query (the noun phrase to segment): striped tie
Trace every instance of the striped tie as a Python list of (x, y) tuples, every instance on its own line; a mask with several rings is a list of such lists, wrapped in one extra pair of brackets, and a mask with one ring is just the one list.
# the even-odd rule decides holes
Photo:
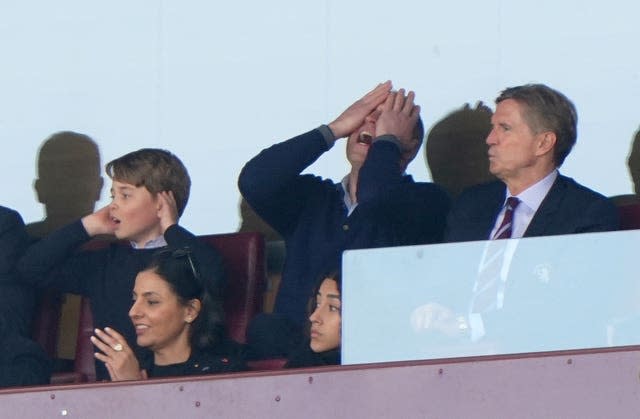
[(506, 204), (506, 208), (503, 221), (491, 240), (487, 242), (475, 284), (471, 308), (471, 313), (479, 313), (498, 308), (498, 297), (501, 281), (500, 274), (503, 267), (506, 243), (497, 241), (497, 240), (511, 238), (512, 230), (513, 212), (520, 202), (519, 198), (513, 197), (508, 197)]
[(512, 234), (512, 227), (513, 215), (516, 208), (519, 205), (520, 201), (517, 197), (508, 197), (506, 204), (506, 209), (503, 220), (500, 226), (494, 235), (492, 239), (495, 240), (502, 239), (511, 238)]

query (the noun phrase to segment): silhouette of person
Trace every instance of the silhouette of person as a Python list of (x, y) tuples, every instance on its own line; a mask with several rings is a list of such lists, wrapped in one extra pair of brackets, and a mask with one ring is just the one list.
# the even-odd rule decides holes
[[(89, 136), (71, 131), (64, 131), (53, 134), (43, 142), (39, 150), (37, 162), (37, 178), (32, 182), (38, 201), (45, 206), (45, 216), (43, 220), (30, 223), (26, 227), (28, 234), (34, 239), (42, 238), (57, 229), (94, 211), (95, 203), (99, 200), (103, 184), (98, 146)], [(44, 346), (49, 355), (64, 359), (74, 359), (80, 303), (80, 296), (70, 295), (61, 296), (53, 292), (49, 292), (40, 297), (40, 304), (47, 307), (46, 312), (59, 314), (59, 318), (42, 318), (36, 315), (36, 322), (45, 322), (37, 328), (52, 330), (49, 336), (41, 338), (39, 343)], [(60, 323), (60, 334), (54, 335)], [(55, 369), (66, 369), (63, 365)]]
[(640, 127), (636, 132), (634, 138), (631, 151), (628, 160), (628, 165), (632, 181), (634, 185), (634, 191), (636, 195), (640, 195)]
[(33, 238), (42, 238), (54, 230), (94, 211), (95, 203), (100, 199), (100, 195), (103, 185), (103, 180), (100, 174), (100, 157), (98, 147), (94, 141), (86, 135), (69, 131), (65, 131), (54, 134), (43, 143), (39, 151), (37, 168), (38, 176), (33, 185), (39, 202), (45, 205), (45, 219), (27, 225), (27, 231)]
[(487, 157), (487, 145), (485, 141), (491, 129), (491, 109), (479, 101), (473, 109), (467, 104), (449, 114), (433, 126), (428, 133), (425, 150), (427, 162), (433, 181), (443, 187), (449, 194), (453, 198), (457, 197), (461, 191), (470, 186), (495, 180), (494, 176), (489, 172), (489, 163)]
[[(633, 139), (630, 152), (627, 161), (629, 172), (633, 184), (634, 192), (635, 193), (619, 195), (611, 197), (612, 200), (617, 206), (621, 206), (640, 203), (640, 127), (636, 132)], [(624, 213), (623, 216), (623, 222), (620, 224), (624, 224)]]

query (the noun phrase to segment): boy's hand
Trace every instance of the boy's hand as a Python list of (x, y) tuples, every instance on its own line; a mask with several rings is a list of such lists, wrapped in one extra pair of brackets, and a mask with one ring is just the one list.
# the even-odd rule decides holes
[(158, 216), (160, 219), (160, 223), (163, 233), (172, 225), (177, 224), (179, 218), (178, 213), (177, 205), (173, 193), (170, 191), (163, 191), (158, 194), (158, 198), (160, 201), (160, 207), (158, 211)]
[(117, 226), (111, 217), (109, 208), (109, 204), (97, 211), (82, 218), (81, 221), (88, 235), (92, 237), (101, 234), (106, 234), (113, 235)]
[(347, 137), (362, 125), (366, 117), (370, 114), (387, 99), (392, 86), (391, 81), (387, 81), (378, 85), (359, 100), (354, 103), (332, 122), (328, 125), (331, 130), (337, 139)]

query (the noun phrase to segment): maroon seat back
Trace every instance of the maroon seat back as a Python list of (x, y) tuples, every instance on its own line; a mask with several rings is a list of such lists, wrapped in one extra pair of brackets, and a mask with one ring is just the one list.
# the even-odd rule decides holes
[(61, 315), (63, 296), (59, 293), (52, 290), (48, 290), (42, 294), (38, 300), (37, 310), (34, 316), (32, 327), (32, 337), (44, 350), (47, 355), (52, 359), (57, 358), (57, 353), (59, 326)]
[(250, 320), (263, 309), (263, 295), (266, 284), (266, 273), (265, 246), (263, 237), (260, 233), (246, 232), (225, 234), (200, 236), (199, 238), (216, 249), (221, 254), (225, 267), (227, 279), (227, 286), (225, 294), (225, 323), (229, 337), (240, 343), (246, 343), (246, 331)]
[(74, 370), (80, 377), (81, 381), (95, 382), (96, 378), (95, 364), (94, 355), (95, 349), (89, 338), (94, 334), (92, 311), (89, 298), (82, 298), (79, 320), (78, 332), (76, 346), (76, 351), (74, 363)]

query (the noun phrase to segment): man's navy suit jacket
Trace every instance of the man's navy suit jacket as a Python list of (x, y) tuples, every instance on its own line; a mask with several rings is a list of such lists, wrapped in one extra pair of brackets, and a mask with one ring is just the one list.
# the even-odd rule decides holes
[[(557, 348), (581, 347), (581, 340), (601, 336), (604, 345), (606, 324), (610, 317), (607, 307), (591, 311), (592, 300), (576, 298), (576, 282), (581, 282), (581, 292), (586, 294), (605, 291), (612, 295), (620, 290), (614, 282), (605, 284), (601, 281), (602, 277), (581, 271), (582, 267), (572, 265), (569, 276), (562, 280), (567, 271), (561, 268), (557, 258), (541, 255), (541, 260), (536, 259), (528, 260), (530, 254), (516, 252), (512, 261), (506, 288), (503, 308), (481, 314), (487, 335), (482, 339), (498, 346), (507, 343), (524, 345), (533, 336), (555, 336), (550, 342)], [(619, 224), (617, 209), (607, 198), (579, 184), (570, 178), (558, 176), (527, 228), (523, 237), (545, 236), (617, 230)], [(449, 215), (445, 240), (449, 242), (488, 240), (505, 199), (505, 184), (499, 181), (468, 188), (455, 203)], [(541, 263), (552, 266), (551, 282), (542, 281), (537, 276), (535, 267)], [(580, 308), (567, 313), (567, 299), (571, 299), (573, 306)], [(527, 346), (517, 351), (537, 350)], [(572, 333), (561, 333), (569, 329)]]
[[(579, 184), (570, 178), (559, 175), (538, 209), (525, 232), (524, 237), (530, 237), (618, 230), (619, 220), (617, 209), (606, 197)], [(455, 203), (448, 217), (445, 242), (455, 242), (481, 240), (488, 240), (498, 215), (504, 203), (506, 186), (501, 180), (489, 183), (475, 186), (464, 191)]]

